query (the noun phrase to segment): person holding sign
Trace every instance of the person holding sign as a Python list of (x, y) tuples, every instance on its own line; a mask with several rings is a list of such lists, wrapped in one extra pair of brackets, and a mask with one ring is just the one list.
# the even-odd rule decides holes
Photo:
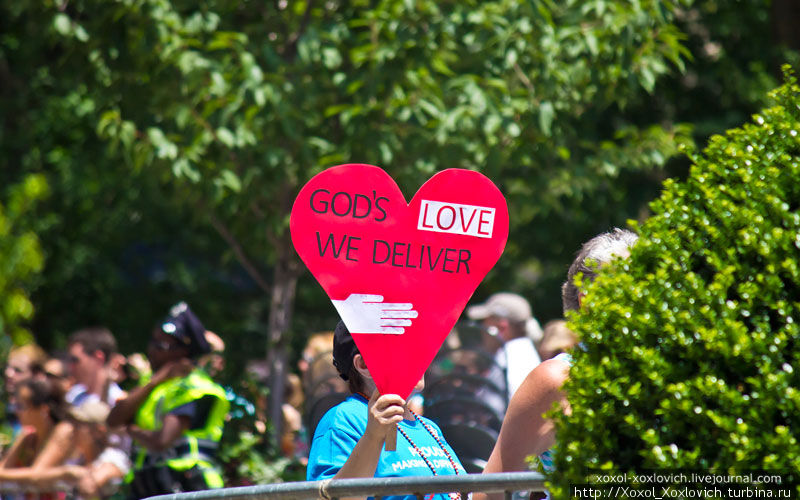
[[(333, 351), (334, 363), (341, 377), (348, 382), (351, 395), (344, 401), (327, 412), (316, 428), (310, 452), (307, 473), (307, 480), (355, 478), (360, 477), (393, 477), (455, 475), (467, 473), (452, 449), (445, 441), (440, 429), (431, 421), (414, 413), (400, 396), (391, 394), (379, 395), (374, 381), (349, 331), (343, 322), (339, 322), (334, 332)], [(383, 446), (389, 434), (394, 432), (398, 432), (396, 451), (387, 451)], [(435, 500), (446, 500), (458, 498), (458, 493), (434, 495)], [(424, 382), (420, 380), (415, 389), (421, 390)], [(395, 499), (416, 497), (410, 495), (406, 497), (388, 497)]]
[[(334, 338), (334, 361), (341, 376), (350, 382), (351, 396), (323, 416), (315, 431), (308, 466), (308, 480), (336, 478), (452, 475), (466, 472), (434, 423), (411, 412), (404, 399), (422, 385), (420, 380), (480, 282), (498, 260), (507, 242), (509, 221), (506, 199), (490, 179), (476, 171), (445, 168), (422, 185), (409, 203), (391, 176), (378, 166), (363, 164), (336, 165), (317, 174), (300, 190), (292, 208), (290, 228), (294, 248), (333, 303), (343, 322), (337, 327)], [(430, 495), (440, 500), (448, 499), (446, 495)]]

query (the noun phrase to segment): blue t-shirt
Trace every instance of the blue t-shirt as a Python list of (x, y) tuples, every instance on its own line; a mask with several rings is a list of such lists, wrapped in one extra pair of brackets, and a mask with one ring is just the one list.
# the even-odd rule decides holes
[[(307, 479), (311, 481), (331, 478), (339, 471), (351, 454), (357, 443), (366, 430), (367, 420), (367, 402), (361, 395), (352, 395), (344, 401), (327, 412), (316, 428), (312, 443), (307, 470)], [(421, 452), (435, 468), (436, 474), (442, 476), (455, 474), (453, 467), (444, 451), (418, 420), (403, 420), (398, 426), (402, 428), (420, 451), (420, 453), (398, 431), (396, 451), (390, 453), (382, 449), (374, 477), (390, 477), (433, 476), (432, 472), (420, 456)], [(453, 451), (445, 441), (439, 428), (432, 421), (420, 417), (439, 438), (458, 467), (458, 474), (467, 474)], [(448, 494), (427, 495), (425, 499), (449, 500)], [(383, 497), (395, 500), (414, 499), (415, 495)]]

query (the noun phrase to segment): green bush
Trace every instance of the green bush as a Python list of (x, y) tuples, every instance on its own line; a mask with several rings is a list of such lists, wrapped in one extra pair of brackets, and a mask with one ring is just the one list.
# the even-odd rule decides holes
[(17, 184), (6, 186), (0, 186), (0, 338), (8, 335), (15, 344), (22, 344), (32, 340), (31, 333), (23, 326), (33, 316), (33, 305), (29, 297), (32, 285), (43, 266), (43, 255), (37, 235), (31, 230), (28, 223), (36, 204), (48, 194), (49, 188), (43, 175), (28, 175)]
[(786, 84), (769, 94), (774, 104), (748, 124), (711, 139), (702, 155), (690, 154), (694, 166), (686, 182), (666, 181), (661, 198), (652, 203), (653, 216), (635, 230), (642, 236), (628, 260), (611, 263), (588, 288), (582, 311), (571, 318), (587, 349), (577, 351), (566, 389), (572, 410), (571, 416), (557, 416), (558, 450), (552, 490), (555, 498), (570, 498), (569, 486), (589, 482), (591, 473), (604, 471), (622, 474), (671, 469), (730, 474), (770, 471), (781, 473), (797, 496), (800, 473), (800, 197), (800, 86), (786, 67)]

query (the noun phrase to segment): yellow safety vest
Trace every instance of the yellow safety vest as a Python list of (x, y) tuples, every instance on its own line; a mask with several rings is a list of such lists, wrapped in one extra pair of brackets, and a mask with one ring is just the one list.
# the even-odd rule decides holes
[(216, 449), (222, 436), (225, 420), (229, 406), (224, 389), (216, 383), (201, 369), (196, 369), (185, 377), (171, 379), (155, 387), (140, 407), (134, 419), (135, 425), (145, 430), (157, 430), (161, 428), (164, 416), (174, 409), (207, 396), (212, 396), (216, 398), (211, 408), (204, 427), (196, 429), (187, 429), (179, 440), (168, 450), (158, 453), (150, 453), (143, 447), (138, 448), (134, 463), (134, 469), (139, 469), (146, 464), (150, 466), (165, 466), (177, 471), (185, 471), (196, 466), (202, 470), (207, 484), (209, 488), (220, 488), (224, 486), (221, 475), (212, 456)]

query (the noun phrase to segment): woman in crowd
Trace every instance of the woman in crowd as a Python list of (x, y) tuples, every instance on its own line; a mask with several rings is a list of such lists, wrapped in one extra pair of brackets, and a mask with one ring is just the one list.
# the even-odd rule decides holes
[[(372, 377), (347, 328), (341, 321), (335, 329), (333, 344), (334, 364), (342, 377), (348, 382), (351, 395), (344, 401), (327, 412), (316, 428), (310, 453), (307, 474), (308, 480), (335, 478), (429, 476), (466, 474), (452, 449), (445, 441), (439, 428), (431, 421), (409, 410), (404, 399), (397, 395), (379, 395)], [(383, 450), (388, 433), (397, 425), (397, 446), (394, 452)], [(457, 498), (458, 494), (436, 495), (437, 499)], [(416, 389), (421, 390), (423, 384), (421, 380)]]
[(77, 426), (73, 457), (69, 465), (54, 468), (48, 471), (52, 479), (68, 486), (77, 494), (77, 498), (89, 499), (100, 498), (108, 498), (118, 490), (125, 475), (131, 469), (131, 462), (127, 452), (129, 452), (129, 439), (118, 434), (109, 432), (105, 422), (110, 410), (108, 404), (98, 401), (89, 401), (78, 407), (73, 407), (70, 414)]
[(66, 419), (66, 411), (62, 393), (58, 390), (58, 386), (48, 381), (35, 378), (27, 378), (16, 384), (16, 415), (21, 425), (21, 429), (15, 440), (0, 461), (0, 484), (37, 485), (42, 479), (41, 472), (65, 462), (73, 448), (72, 443), (75, 433), (75, 426)]
[[(55, 497), (55, 492), (71, 491), (77, 493), (77, 498), (105, 498), (115, 491), (130, 466), (129, 457), (117, 447), (110, 445), (105, 420), (109, 411), (108, 405), (101, 402), (88, 402), (79, 407), (71, 407), (68, 418), (61, 420), (62, 405), (52, 401), (41, 402), (51, 397), (43, 381), (31, 379), (21, 382), (19, 390), (20, 419), (23, 423), (22, 437), (3, 459), (4, 467), (0, 468), (0, 484), (7, 486), (13, 484), (22, 491), (49, 492), (39, 495), (40, 499)], [(58, 409), (56, 415), (47, 415), (53, 412), (54, 403)]]
[(28, 344), (11, 348), (3, 371), (7, 422), (11, 429), (13, 437), (16, 437), (20, 430), (20, 424), (16, 417), (16, 388), (21, 381), (28, 378), (41, 376), (42, 365), (47, 360), (47, 355), (37, 344)]
[(16, 415), (21, 425), (21, 430), (14, 442), (0, 461), (0, 469), (7, 469), (37, 465), (41, 466), (56, 463), (63, 459), (63, 452), (73, 436), (74, 428), (69, 422), (65, 421), (66, 407), (56, 386), (48, 381), (35, 378), (27, 378), (17, 383), (15, 392), (16, 408)]

